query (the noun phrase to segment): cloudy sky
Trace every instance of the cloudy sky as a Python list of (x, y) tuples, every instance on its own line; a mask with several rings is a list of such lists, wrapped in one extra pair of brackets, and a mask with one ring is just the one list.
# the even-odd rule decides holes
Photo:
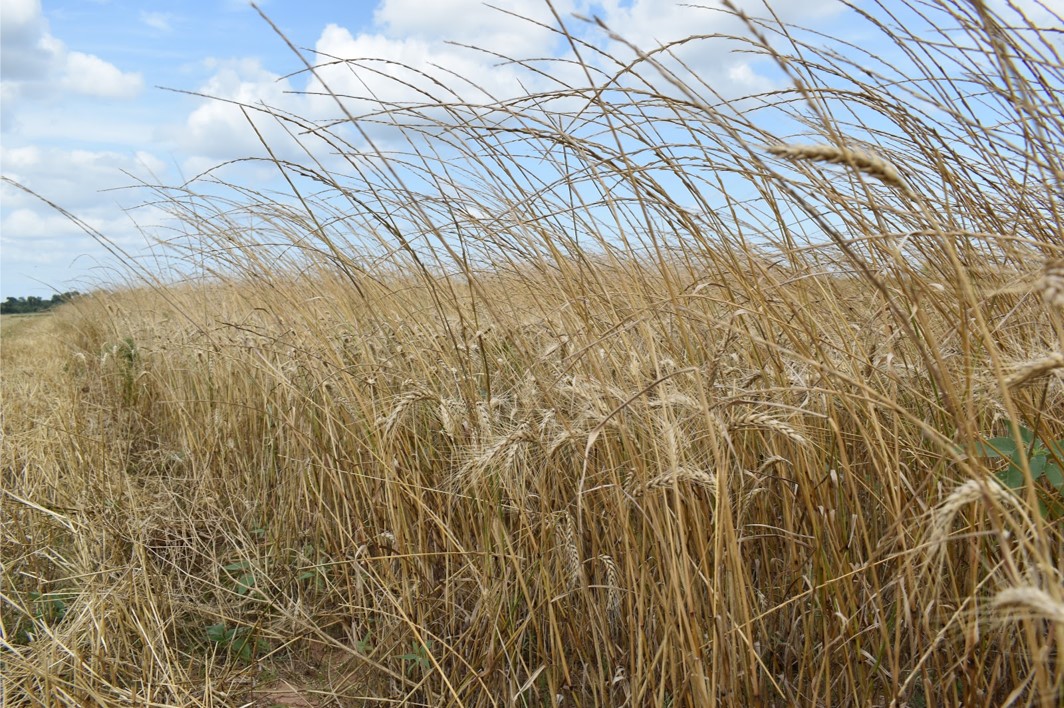
[[(142, 249), (144, 235), (166, 220), (158, 210), (141, 206), (147, 194), (126, 188), (138, 181), (176, 185), (221, 162), (262, 152), (242, 113), (231, 104), (166, 90), (179, 89), (254, 104), (260, 101), (313, 120), (336, 110), (325, 99), (298, 92), (315, 90), (297, 58), (248, 4), (239, 0), (192, 0), (180, 3), (144, 0), (0, 0), (2, 36), (0, 99), (0, 172), (66, 209), (131, 253)], [(481, 90), (498, 97), (518, 94), (530, 79), (499, 63), (492, 52), (514, 57), (560, 57), (567, 49), (549, 27), (557, 24), (547, 4), (534, 0), (364, 0), (345, 2), (270, 0), (262, 8), (294, 44), (329, 57), (363, 60), (364, 71), (335, 71), (330, 82), (335, 90), (393, 100), (408, 100), (411, 89), (387, 78), (397, 64), (476, 77)], [(6, 183), (0, 189), (0, 296), (46, 295), (108, 279), (111, 258), (100, 245), (43, 203)], [(569, 22), (573, 13), (601, 16), (612, 29), (643, 48), (693, 34), (735, 29), (721, 13), (671, 0), (554, 0), (553, 8)], [(686, 59), (724, 90), (737, 93), (765, 88), (769, 80), (739, 55), (693, 49)], [(838, 0), (781, 0), (773, 5), (788, 19), (861, 41), (861, 30)], [(545, 25), (541, 27), (492, 8), (488, 4), (526, 16)], [(284, 141), (278, 126), (263, 125), (269, 139)], [(481, 53), (450, 44), (447, 40), (488, 50)], [(596, 31), (572, 20), (572, 26), (589, 33)], [(738, 4), (758, 8), (762, 3), (748, 0)]]

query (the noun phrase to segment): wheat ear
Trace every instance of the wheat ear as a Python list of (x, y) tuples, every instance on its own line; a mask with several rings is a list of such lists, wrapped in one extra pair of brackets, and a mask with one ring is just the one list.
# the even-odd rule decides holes
[(1049, 305), (1064, 309), (1064, 259), (1052, 259), (1045, 263), (1043, 274), (1039, 282), (1041, 287), (1044, 301)]
[(777, 145), (768, 148), (769, 152), (775, 156), (794, 161), (807, 161), (846, 165), (860, 172), (876, 178), (887, 185), (898, 188), (907, 194), (911, 193), (908, 186), (894, 166), (882, 158), (859, 150), (829, 145)]
[(1064, 603), (1054, 599), (1043, 590), (1030, 586), (1008, 588), (997, 593), (992, 602), (994, 608), (1013, 613), (1019, 610), (1024, 610), (1034, 616), (1060, 623), (1064, 623)]
[(1010, 388), (1018, 387), (1039, 379), (1057, 369), (1064, 368), (1064, 353), (1055, 352), (1040, 359), (1029, 361), (1018, 366), (1006, 379), (1006, 386)]

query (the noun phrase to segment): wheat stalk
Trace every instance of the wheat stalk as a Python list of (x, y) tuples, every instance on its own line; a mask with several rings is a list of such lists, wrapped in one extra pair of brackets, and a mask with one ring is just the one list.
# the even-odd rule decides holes
[(960, 510), (971, 503), (986, 499), (993, 499), (1004, 505), (1019, 508), (1019, 502), (1013, 494), (995, 480), (979, 479), (971, 479), (956, 487), (943, 502), (933, 510), (930, 540), (931, 549), (939, 550), (947, 539), (955, 517)]

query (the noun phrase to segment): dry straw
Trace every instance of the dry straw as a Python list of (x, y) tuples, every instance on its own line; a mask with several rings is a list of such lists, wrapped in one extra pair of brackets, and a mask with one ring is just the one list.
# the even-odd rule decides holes
[[(180, 273), (203, 263), (202, 279), (97, 296), (42, 319), (3, 320), (0, 533), (1, 694), (9, 705), (261, 705), (245, 677), (291, 676), (306, 703), (425, 705), (866, 705), (887, 697), (938, 705), (1029, 703), (1063, 686), (1059, 625), (987, 623), (979, 610), (1061, 620), (1062, 524), (1037, 508), (1051, 485), (1010, 490), (959, 446), (1022, 425), (1054, 440), (1064, 431), (1059, 387), (1064, 271), (1062, 256), (1058, 186), (1046, 166), (1061, 151), (1064, 63), (1002, 2), (900, 0), (867, 4), (865, 31), (887, 35), (883, 55), (926, 56), (896, 69), (822, 36), (760, 22), (758, 37), (787, 42), (785, 62), (797, 82), (761, 96), (758, 111), (737, 111), (665, 49), (602, 75), (603, 56), (550, 89), (498, 103), (452, 74), (431, 89), (448, 104), (392, 102), (366, 117), (338, 115), (360, 101), (336, 100), (339, 124), (276, 114), (306, 151), (280, 151), (321, 188), (278, 198), (243, 187), (193, 181), (173, 193), (191, 251), (178, 251)], [(941, 31), (931, 40), (890, 19), (896, 4), (934, 18)], [(750, 147), (778, 143), (775, 131), (794, 129), (809, 146), (779, 146), (757, 163)], [(215, 638), (220, 627), (253, 641), (252, 663)], [(1008, 395), (1005, 389), (1054, 376), (1044, 396)], [(324, 95), (330, 71), (362, 70), (330, 56), (313, 86)], [(896, 237), (905, 257), (880, 271), (884, 245)], [(57, 327), (20, 344), (8, 327)], [(352, 134), (372, 124), (387, 153)], [(411, 67), (409, 88), (426, 84), (431, 67)], [(394, 62), (374, 77), (408, 81)], [(1024, 293), (993, 291), (1023, 276)], [(127, 357), (115, 345), (129, 337), (139, 356)], [(171, 448), (183, 451), (180, 463), (160, 461)], [(249, 131), (271, 116), (260, 104)], [(507, 66), (544, 75), (546, 64)], [(1000, 362), (1027, 362), (1001, 376)], [(470, 204), (488, 217), (467, 221)]]

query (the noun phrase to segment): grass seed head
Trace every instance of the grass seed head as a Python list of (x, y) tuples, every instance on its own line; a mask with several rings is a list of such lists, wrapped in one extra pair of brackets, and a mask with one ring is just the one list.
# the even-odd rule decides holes
[(1045, 591), (1033, 586), (1007, 588), (997, 593), (992, 600), (992, 607), (1006, 614), (1016, 614), (1021, 612), (1028, 615), (1052, 621), (1056, 623), (1064, 624), (1064, 601), (1052, 597)]
[(1005, 381), (1006, 386), (1010, 388), (1018, 387), (1035, 382), (1058, 369), (1064, 368), (1064, 353), (1055, 352), (1042, 358), (1026, 362), (1017, 366), (1013, 372), (1009, 374)]
[(794, 161), (810, 161), (844, 165), (876, 178), (884, 184), (897, 188), (908, 195), (909, 188), (895, 167), (884, 159), (860, 150), (823, 144), (821, 145), (778, 145), (770, 147), (768, 151), (775, 156)]
[(1042, 292), (1042, 296), (1046, 304), (1064, 310), (1064, 259), (1053, 259), (1046, 262), (1040, 283)]

